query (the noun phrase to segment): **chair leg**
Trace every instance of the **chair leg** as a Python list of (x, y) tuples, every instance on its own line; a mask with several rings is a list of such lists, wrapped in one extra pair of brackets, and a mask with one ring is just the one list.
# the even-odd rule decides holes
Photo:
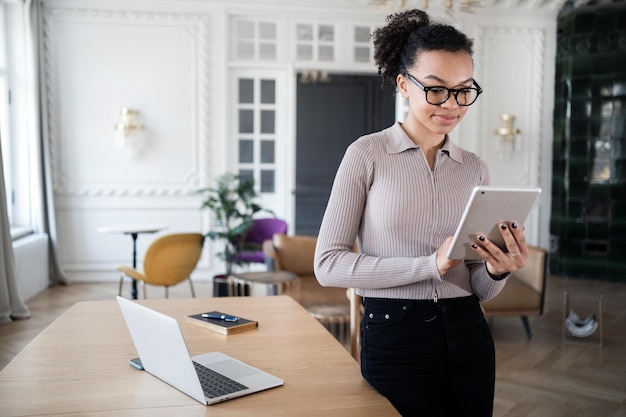
[(144, 297), (144, 299), (147, 299), (147, 292), (146, 285), (144, 281), (142, 281), (142, 286)]
[(193, 298), (195, 298), (195, 292), (194, 287), (192, 281), (190, 277), (188, 277), (188, 279), (190, 286), (192, 297)]
[(166, 299), (169, 298), (169, 287), (167, 286), (165, 286), (165, 297)]
[(528, 318), (527, 316), (521, 316), (521, 319), (523, 323), (528, 339), (532, 337), (532, 335)]
[(124, 276), (123, 273), (120, 277), (119, 284), (118, 292), (118, 296), (122, 296), (123, 280)]

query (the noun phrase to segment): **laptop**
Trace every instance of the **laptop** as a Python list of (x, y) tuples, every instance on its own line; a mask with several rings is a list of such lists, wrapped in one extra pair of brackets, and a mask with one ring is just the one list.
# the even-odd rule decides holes
[[(220, 352), (211, 352), (191, 357), (189, 353), (178, 322), (173, 318), (126, 299), (118, 296), (117, 301), (144, 369), (151, 374), (205, 405), (213, 404), (283, 385), (284, 381), (266, 372), (253, 367)], [(215, 380), (219, 381), (211, 384)]]

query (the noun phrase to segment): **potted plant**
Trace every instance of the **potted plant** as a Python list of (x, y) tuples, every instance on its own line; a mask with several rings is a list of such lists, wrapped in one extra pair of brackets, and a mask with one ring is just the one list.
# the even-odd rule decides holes
[(272, 213), (271, 210), (264, 209), (256, 202), (258, 195), (254, 187), (253, 181), (234, 174), (227, 172), (216, 179), (215, 185), (198, 191), (204, 198), (201, 204), (201, 208), (210, 210), (212, 215), (211, 230), (204, 236), (214, 241), (223, 241), (223, 249), (216, 255), (226, 263), (226, 277), (230, 275), (235, 264), (240, 266), (241, 262), (234, 262), (234, 255), (244, 247), (245, 234), (253, 224), (255, 215), (260, 212)]

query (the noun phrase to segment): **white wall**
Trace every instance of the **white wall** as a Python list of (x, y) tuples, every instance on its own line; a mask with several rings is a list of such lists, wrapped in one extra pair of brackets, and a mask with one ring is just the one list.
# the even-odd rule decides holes
[[(169, 227), (163, 232), (207, 230), (207, 214), (199, 211), (199, 199), (192, 193), (226, 170), (235, 170), (233, 123), (233, 74), (244, 71), (271, 71), (281, 83), (287, 109), (295, 103), (295, 71), (316, 68), (342, 72), (377, 73), (373, 63), (351, 64), (342, 57), (351, 55), (350, 33), (341, 33), (352, 22), (382, 26), (390, 9), (367, 5), (367, 0), (317, 1), (257, 1), (79, 0), (43, 0), (42, 58), (47, 112), (45, 124), (51, 151), (62, 267), (74, 281), (119, 279), (114, 266), (131, 261), (131, 241), (128, 236), (97, 233), (97, 227), (119, 224), (161, 224)], [(438, 2), (432, 2), (431, 13), (454, 23), (476, 41), (476, 77), (486, 91), (453, 138), (462, 146), (477, 152), (489, 163), (495, 184), (541, 186), (544, 190), (541, 203), (526, 227), (529, 241), (547, 248), (549, 231), (553, 87), (556, 15), (561, 0), (548, 2), (493, 2), (495, 8), (447, 16)], [(278, 29), (278, 57), (270, 62), (246, 62), (231, 60), (232, 42), (229, 21), (238, 16), (276, 21)], [(303, 21), (336, 23), (340, 57), (334, 62), (298, 62), (294, 57), (294, 36), (296, 24)], [(283, 180), (270, 207), (293, 224), (293, 162), (295, 111), (291, 108), (280, 120), (285, 149), (278, 155)], [(133, 160), (115, 145), (113, 125), (119, 121), (119, 109), (124, 106), (138, 109), (145, 128), (145, 146)], [(494, 130), (501, 126), (500, 113), (514, 113), (521, 132), (516, 152), (502, 156)], [(223, 271), (210, 246), (202, 259), (195, 279), (203, 279)], [(138, 237), (139, 257), (158, 234)]]

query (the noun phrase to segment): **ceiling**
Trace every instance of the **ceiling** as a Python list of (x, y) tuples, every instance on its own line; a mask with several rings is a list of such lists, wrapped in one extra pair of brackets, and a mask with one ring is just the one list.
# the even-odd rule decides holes
[[(488, 8), (504, 10), (541, 10), (550, 11), (561, 16), (566, 14), (577, 8), (588, 6), (596, 6), (614, 4), (622, 4), (626, 5), (626, 0), (451, 0), (454, 5), (454, 9), (459, 9), (460, 5), (464, 3), (481, 3)], [(399, 9), (419, 8), (423, 9), (434, 8), (441, 8), (448, 0), (365, 0), (370, 5), (376, 4), (379, 5), (384, 4)], [(346, 0), (349, 2), (358, 3), (364, 0)]]

